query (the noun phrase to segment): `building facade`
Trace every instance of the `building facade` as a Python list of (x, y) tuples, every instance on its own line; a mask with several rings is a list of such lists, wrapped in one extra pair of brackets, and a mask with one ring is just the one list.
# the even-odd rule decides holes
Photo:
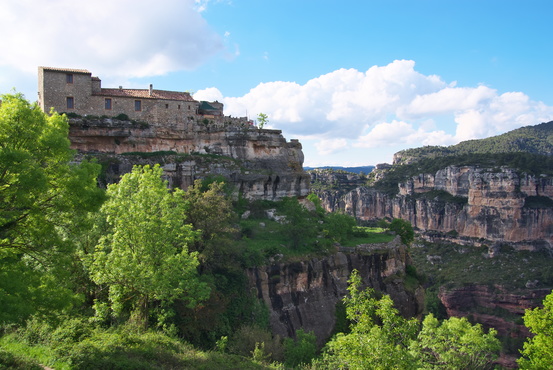
[(152, 85), (147, 89), (102, 88), (100, 79), (92, 75), (90, 71), (81, 69), (38, 67), (38, 101), (42, 110), (48, 112), (52, 109), (60, 113), (74, 113), (82, 116), (89, 115), (115, 117), (120, 114), (125, 114), (131, 119), (156, 124), (178, 124), (198, 118), (198, 116), (223, 117), (223, 104), (218, 102), (200, 102), (193, 99), (190, 93), (161, 90), (154, 90)]

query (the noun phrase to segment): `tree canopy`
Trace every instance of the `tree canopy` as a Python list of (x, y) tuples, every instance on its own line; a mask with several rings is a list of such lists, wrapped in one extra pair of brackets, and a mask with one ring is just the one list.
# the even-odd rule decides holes
[(521, 353), (524, 356), (518, 360), (519, 366), (523, 369), (549, 369), (553, 368), (553, 293), (551, 293), (543, 300), (543, 307), (526, 310), (524, 317), (524, 322), (534, 336), (530, 338), (524, 343), (524, 347)]
[(54, 113), (50, 115), (43, 113), (37, 104), (30, 104), (20, 93), (1, 95), (0, 116), (0, 322), (16, 322), (24, 320), (33, 313), (49, 313), (71, 305), (77, 298), (70, 289), (69, 270), (73, 263), (76, 233), (80, 219), (90, 211), (97, 210), (104, 198), (104, 192), (96, 186), (96, 178), (100, 169), (99, 165), (85, 161), (73, 163), (74, 155), (68, 139), (68, 124), (65, 117)]
[[(167, 182), (162, 179), (162, 169), (157, 165), (153, 167), (147, 166), (135, 166), (132, 172), (124, 175), (119, 183), (110, 185), (107, 191), (108, 199), (101, 208), (102, 221), (106, 227), (104, 233), (88, 261), (92, 281), (109, 287), (109, 303), (112, 310), (116, 315), (121, 315), (129, 303), (133, 321), (147, 326), (149, 311), (155, 301), (167, 304), (177, 299), (185, 299), (193, 306), (209, 294), (207, 287), (199, 281), (196, 269), (198, 265), (197, 252), (189, 253), (188, 247), (197, 237), (197, 233), (184, 220), (187, 204), (180, 189), (168, 190)], [(102, 308), (98, 301), (97, 308)]]

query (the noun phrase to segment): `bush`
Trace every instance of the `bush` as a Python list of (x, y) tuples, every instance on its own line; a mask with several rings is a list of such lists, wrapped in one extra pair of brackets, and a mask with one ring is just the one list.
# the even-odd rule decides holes
[(313, 358), (315, 358), (317, 350), (316, 342), (316, 338), (313, 332), (305, 333), (302, 328), (296, 331), (296, 339), (288, 338), (284, 338), (284, 345), (285, 365), (288, 367), (295, 367), (304, 364), (310, 363)]
[(263, 346), (264, 353), (273, 361), (282, 361), (284, 356), (283, 355), (284, 350), (279, 336), (273, 337), (269, 331), (256, 326), (248, 326), (250, 325), (241, 327), (233, 336), (227, 347), (229, 352), (246, 357), (250, 357), (255, 350), (260, 347), (261, 343), (264, 343)]
[(128, 115), (124, 113), (122, 113), (118, 114), (119, 115), (112, 117), (115, 119), (123, 121), (129, 121), (130, 119)]

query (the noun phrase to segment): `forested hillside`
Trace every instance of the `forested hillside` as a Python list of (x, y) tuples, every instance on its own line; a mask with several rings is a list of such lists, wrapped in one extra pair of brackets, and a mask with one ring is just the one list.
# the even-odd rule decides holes
[(394, 164), (406, 164), (426, 158), (436, 158), (447, 156), (474, 154), (518, 153), (522, 152), (541, 155), (549, 155), (553, 154), (553, 121), (533, 126), (528, 126), (513, 130), (504, 134), (488, 138), (475, 140), (464, 141), (458, 144), (449, 147), (433, 146), (428, 146), (404, 150), (395, 154), (394, 159)]

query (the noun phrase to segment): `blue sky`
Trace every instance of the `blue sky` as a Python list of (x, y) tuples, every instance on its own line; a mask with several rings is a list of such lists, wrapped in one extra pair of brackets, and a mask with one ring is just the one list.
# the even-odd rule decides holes
[(38, 65), (87, 69), (102, 79), (103, 87), (123, 86), (145, 88), (152, 82), (157, 89), (195, 92), (196, 99), (223, 101), (227, 115), (254, 117), (261, 111), (269, 116), (269, 127), (281, 129), (286, 139), (299, 138), (303, 145), (306, 166), (337, 165), (352, 166), (391, 162), (393, 153), (403, 149), (425, 145), (449, 145), (464, 140), (495, 135), (523, 126), (553, 120), (553, 74), (550, 66), (553, 59), (553, 29), (550, 25), (553, 8), (552, 1), (440, 0), (380, 1), (278, 0), (159, 0), (153, 8), (148, 0), (98, 0), (91, 2), (68, 0), (4, 0), (0, 5), (0, 30), (3, 36), (3, 51), (0, 57), (0, 93), (7, 93), (14, 87), (30, 100), (36, 99)]

